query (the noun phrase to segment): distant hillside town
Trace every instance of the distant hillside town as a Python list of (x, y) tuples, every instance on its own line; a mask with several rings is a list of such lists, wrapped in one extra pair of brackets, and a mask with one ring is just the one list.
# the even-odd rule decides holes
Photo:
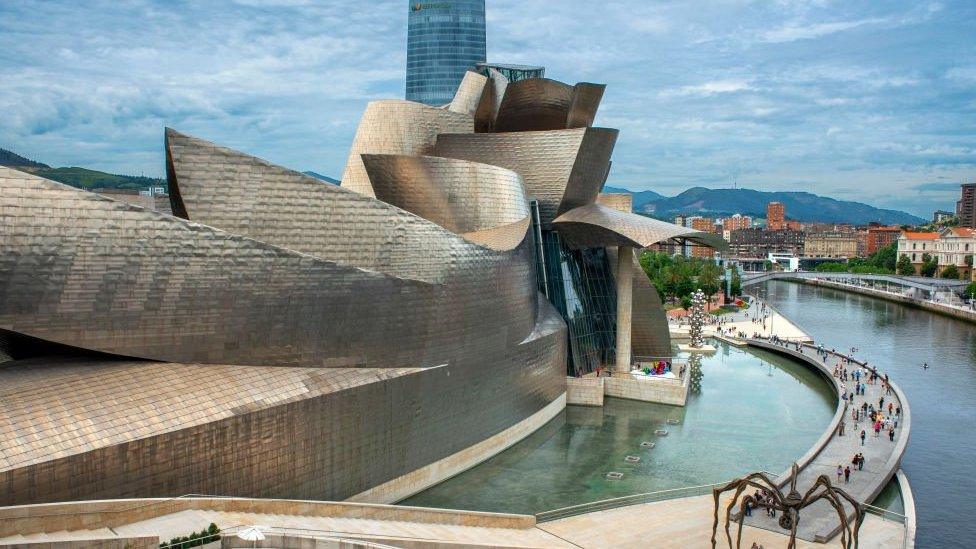
[(744, 270), (796, 269), (883, 274), (895, 274), (976, 280), (973, 261), (976, 250), (976, 183), (962, 184), (955, 213), (943, 210), (934, 211), (930, 221), (914, 224), (890, 225), (872, 222), (861, 225), (790, 219), (785, 204), (775, 201), (766, 203), (765, 220), (760, 220), (740, 213), (716, 218), (694, 215), (675, 215), (673, 223), (721, 236), (730, 243), (730, 251), (720, 255), (711, 249), (690, 244), (662, 246), (660, 250), (687, 257), (712, 258), (738, 263)]

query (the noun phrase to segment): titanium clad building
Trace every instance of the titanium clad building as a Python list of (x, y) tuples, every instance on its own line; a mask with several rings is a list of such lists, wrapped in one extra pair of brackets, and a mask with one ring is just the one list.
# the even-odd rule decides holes
[(450, 103), (466, 71), (474, 69), (476, 64), (486, 62), (485, 0), (445, 0), (430, 2), (408, 1), (408, 33), (406, 79), (406, 100), (438, 106)]

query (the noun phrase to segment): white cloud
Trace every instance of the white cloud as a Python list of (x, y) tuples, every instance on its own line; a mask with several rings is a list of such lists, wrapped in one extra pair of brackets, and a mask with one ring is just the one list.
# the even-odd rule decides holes
[(717, 94), (723, 94), (751, 90), (750, 81), (745, 79), (724, 79), (722, 80), (715, 80), (696, 85), (683, 86), (677, 89), (663, 90), (659, 93), (662, 97), (679, 96), (709, 96)]

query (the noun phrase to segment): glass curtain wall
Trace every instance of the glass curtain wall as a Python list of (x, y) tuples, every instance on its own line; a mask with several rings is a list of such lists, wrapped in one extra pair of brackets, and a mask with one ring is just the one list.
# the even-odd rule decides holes
[(467, 71), (486, 61), (485, 0), (441, 0), (428, 2), (409, 1), (406, 79), (406, 99), (436, 106), (449, 103)]
[[(613, 273), (604, 248), (588, 248), (580, 250), (571, 250), (564, 245), (555, 231), (542, 231), (544, 267), (550, 300), (563, 317), (568, 326), (569, 350), (567, 361), (568, 375), (578, 376), (594, 371), (602, 364), (612, 364), (614, 360), (616, 309), (616, 294)], [(544, 290), (540, 280), (540, 292)]]

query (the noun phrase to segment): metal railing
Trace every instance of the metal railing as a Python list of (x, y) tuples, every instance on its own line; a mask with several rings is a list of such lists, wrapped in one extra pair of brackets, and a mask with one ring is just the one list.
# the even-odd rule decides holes
[(565, 507), (535, 514), (537, 522), (547, 522), (593, 512), (667, 500), (711, 494), (714, 488), (724, 486), (727, 482), (669, 489), (602, 500)]
[[(598, 511), (675, 499), (712, 494), (714, 489), (727, 485), (730, 481), (716, 483), (663, 490), (595, 501), (542, 512), (535, 514), (537, 522), (547, 522)], [(863, 504), (865, 512), (893, 522), (905, 523), (905, 515), (868, 504)], [(766, 471), (760, 471), (774, 480), (781, 475)]]

